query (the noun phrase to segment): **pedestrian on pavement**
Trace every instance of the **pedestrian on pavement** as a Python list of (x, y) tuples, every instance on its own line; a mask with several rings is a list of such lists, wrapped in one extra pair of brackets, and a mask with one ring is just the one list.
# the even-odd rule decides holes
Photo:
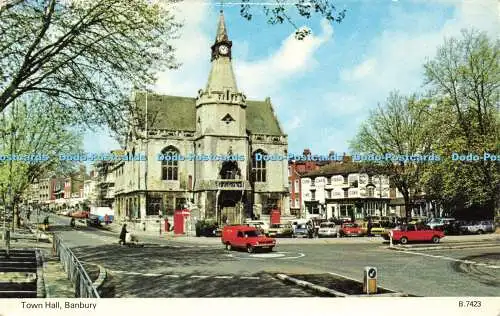
[(120, 234), (119, 239), (119, 243), (125, 245), (126, 243), (125, 239), (126, 237), (127, 231), (126, 226), (128, 225), (124, 224), (123, 224)]
[(47, 215), (44, 219), (43, 224), (44, 222), (44, 230), (48, 230), (49, 224), (49, 218)]
[(372, 221), (370, 217), (368, 220), (367, 227), (367, 236), (371, 236), (372, 225)]
[(75, 218), (71, 218), (70, 223), (70, 227), (74, 228), (75, 226)]
[(109, 225), (110, 219), (109, 221), (109, 217), (106, 213), (105, 215), (104, 218), (105, 225)]

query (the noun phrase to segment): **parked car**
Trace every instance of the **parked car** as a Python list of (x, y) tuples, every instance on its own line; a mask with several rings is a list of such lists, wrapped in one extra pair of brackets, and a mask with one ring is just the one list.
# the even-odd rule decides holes
[(218, 228), (218, 226), (216, 222), (208, 220), (200, 220), (196, 222), (195, 227), (195, 233), (197, 237), (212, 237), (216, 236), (216, 231)]
[(88, 218), (89, 216), (89, 212), (87, 211), (83, 211), (79, 210), (81, 211), (76, 211), (70, 214), (71, 217), (78, 218)]
[(258, 249), (266, 249), (271, 252), (276, 245), (276, 239), (268, 237), (264, 235), (256, 228), (251, 226), (245, 225), (228, 225), (223, 228), (222, 232), (221, 241), (225, 246), (227, 250), (230, 250), (238, 248), (246, 249), (248, 253), (252, 253)]
[(293, 237), (308, 237), (309, 233), (307, 227), (308, 226), (304, 223), (301, 223), (296, 225), (293, 233)]
[(87, 219), (87, 225), (89, 226), (93, 226), (95, 227), (100, 226), (100, 221), (98, 216), (96, 215), (90, 214), (88, 218)]
[(273, 237), (292, 237), (294, 232), (293, 231), (291, 224), (272, 224), (269, 229), (268, 234), (268, 236)]
[(408, 223), (409, 224), (427, 224), (427, 217), (422, 216), (418, 216), (416, 217), (412, 217)]
[(248, 220), (244, 223), (250, 226), (255, 227), (260, 230), (263, 234), (267, 234), (269, 230), (269, 225), (262, 221), (256, 220)]
[[(389, 231), (385, 228), (381, 226), (383, 225), (379, 222), (373, 222), (372, 224), (371, 231), (371, 235), (381, 235), (386, 232), (388, 232)], [(364, 222), (360, 225), (363, 235), (367, 235), (368, 233), (368, 223), (366, 222)]]
[(428, 226), (433, 229), (437, 227), (438, 227), (450, 224), (456, 219), (452, 218), (434, 218), (427, 222), (427, 224)]
[(361, 228), (358, 224), (352, 223), (344, 223), (341, 227), (340, 231), (340, 235), (341, 237), (346, 236), (362, 236), (363, 234), (363, 232)]
[(419, 225), (410, 224), (406, 225), (403, 225), (398, 228), (391, 230), (390, 235), (392, 235), (393, 241), (398, 242), (402, 244), (406, 244), (410, 241), (431, 241), (434, 243), (439, 243), (441, 239), (445, 237), (444, 231), (439, 230), (430, 228), (429, 226), (423, 225)]
[(336, 223), (328, 222), (324, 222), (326, 223), (321, 223), (318, 232), (318, 237), (336, 237), (339, 235), (340, 231), (340, 226), (335, 224)]
[(463, 233), (473, 234), (477, 234), (490, 233), (495, 231), (495, 226), (493, 221), (473, 221), (468, 223), (467, 223), (460, 226), (460, 231)]

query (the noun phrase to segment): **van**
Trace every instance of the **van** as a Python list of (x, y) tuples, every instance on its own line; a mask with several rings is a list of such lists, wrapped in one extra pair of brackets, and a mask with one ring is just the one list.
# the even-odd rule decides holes
[(221, 242), (226, 246), (226, 250), (230, 251), (234, 249), (246, 249), (248, 253), (252, 253), (258, 250), (265, 249), (269, 251), (272, 251), (276, 244), (276, 240), (273, 238), (267, 237), (261, 233), (258, 229), (252, 226), (244, 225), (225, 225), (222, 231)]

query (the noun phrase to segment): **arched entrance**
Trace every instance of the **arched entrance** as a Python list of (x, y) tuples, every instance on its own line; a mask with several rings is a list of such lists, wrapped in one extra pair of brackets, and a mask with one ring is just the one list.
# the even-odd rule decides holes
[(221, 194), (219, 207), (220, 213), (219, 222), (223, 225), (227, 223), (232, 224), (238, 224), (242, 223), (245, 216), (245, 211), (241, 199), (242, 195), (241, 191), (223, 191)]

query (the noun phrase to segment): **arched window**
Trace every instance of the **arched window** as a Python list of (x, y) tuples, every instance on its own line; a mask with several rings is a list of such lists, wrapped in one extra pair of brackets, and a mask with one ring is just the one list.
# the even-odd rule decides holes
[(253, 153), (252, 158), (252, 178), (253, 182), (266, 182), (266, 161), (262, 160), (257, 160), (256, 158), (256, 154), (260, 154), (263, 156), (267, 154), (261, 150), (258, 150)]
[(221, 179), (240, 179), (241, 175), (237, 162), (233, 161), (224, 161), (222, 165), (221, 169), (219, 173)]
[(162, 167), (162, 180), (178, 180), (178, 162), (179, 161), (170, 159), (171, 160), (167, 160), (167, 158), (171, 158), (175, 155), (179, 155), (179, 151), (174, 147), (173, 146), (169, 146), (164, 149), (161, 152), (164, 157), (164, 158), (161, 163)]

